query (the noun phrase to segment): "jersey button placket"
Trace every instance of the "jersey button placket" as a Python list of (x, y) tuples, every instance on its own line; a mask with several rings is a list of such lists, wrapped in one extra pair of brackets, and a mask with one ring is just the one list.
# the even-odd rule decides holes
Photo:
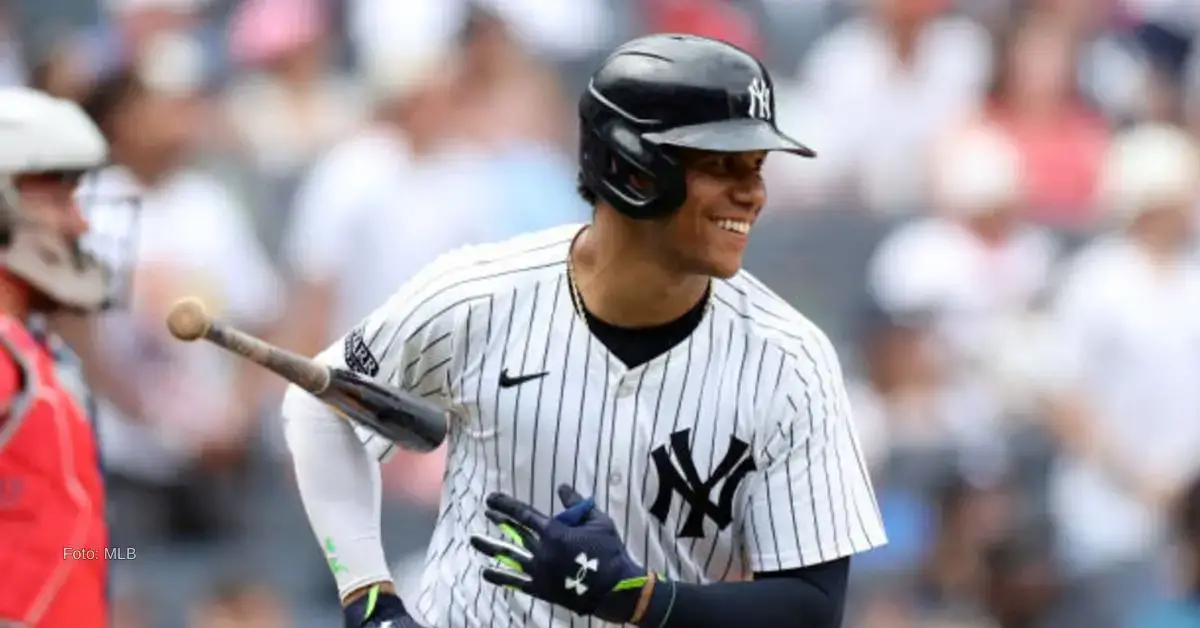
[[(613, 393), (615, 401), (613, 421), (615, 421), (614, 429), (619, 433), (627, 434), (632, 427), (628, 423), (629, 417), (633, 416), (633, 405), (638, 401), (633, 398), (637, 390), (638, 377), (631, 373), (626, 373), (617, 379)], [(628, 465), (627, 454), (628, 442), (623, 438), (615, 438), (613, 448), (610, 454), (610, 469), (607, 476), (607, 480), (610, 488), (618, 489), (624, 485), (626, 478), (620, 470)], [(617, 491), (609, 493), (608, 499), (614, 504), (623, 504), (626, 500), (623, 492)]]

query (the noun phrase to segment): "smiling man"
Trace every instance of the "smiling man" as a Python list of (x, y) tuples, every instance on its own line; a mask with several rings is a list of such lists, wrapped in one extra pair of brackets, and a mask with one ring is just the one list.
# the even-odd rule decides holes
[(838, 359), (823, 332), (741, 269), (743, 251), (766, 198), (760, 169), (771, 150), (812, 157), (814, 152), (777, 131), (771, 80), (759, 60), (736, 47), (701, 37), (656, 35), (631, 41), (605, 60), (581, 98), (580, 191), (596, 210), (591, 222), (449, 253), (428, 267), (319, 359), (435, 400), (455, 412), (442, 503), (419, 598), (406, 605), (395, 595), (379, 540), (379, 463), (391, 445), (363, 430), (356, 431), (298, 388), (288, 390), (284, 412), (300, 490), (315, 532), (331, 555), (349, 626), (491, 626), (639, 626), (705, 628), (735, 625), (820, 628), (840, 626), (850, 556), (885, 543), (885, 536), (851, 422)]

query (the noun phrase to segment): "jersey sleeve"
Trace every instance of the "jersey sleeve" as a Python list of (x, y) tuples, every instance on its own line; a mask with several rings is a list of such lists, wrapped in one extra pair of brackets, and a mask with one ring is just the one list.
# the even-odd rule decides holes
[[(443, 256), (418, 273), (386, 302), (317, 356), (317, 360), (330, 366), (348, 369), (382, 384), (399, 388), (448, 408), (452, 388), (452, 374), (455, 370), (457, 342), (453, 335), (461, 308), (455, 307), (451, 275), (451, 253)], [(381, 460), (386, 460), (394, 451), (394, 444), (364, 427), (356, 426), (356, 430), (368, 449)]]
[(756, 572), (784, 571), (827, 562), (886, 544), (886, 537), (866, 465), (851, 418), (847, 392), (835, 352), (825, 335), (816, 332), (802, 345), (784, 350), (775, 391), (756, 436), (755, 453), (757, 468), (748, 489), (742, 532), (744, 545), (751, 569)]

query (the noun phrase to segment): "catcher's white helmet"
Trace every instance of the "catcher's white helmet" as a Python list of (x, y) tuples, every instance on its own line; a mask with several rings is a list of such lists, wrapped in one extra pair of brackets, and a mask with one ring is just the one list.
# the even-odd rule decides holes
[(31, 207), (23, 207), (15, 182), (22, 175), (45, 173), (81, 173), (102, 166), (108, 158), (108, 146), (98, 128), (78, 105), (28, 88), (0, 88), (0, 239), (7, 244), (0, 256), (8, 271), (48, 297), (55, 304), (72, 309), (89, 310), (101, 307), (108, 297), (108, 272), (101, 264), (81, 251), (77, 242), (40, 221)]

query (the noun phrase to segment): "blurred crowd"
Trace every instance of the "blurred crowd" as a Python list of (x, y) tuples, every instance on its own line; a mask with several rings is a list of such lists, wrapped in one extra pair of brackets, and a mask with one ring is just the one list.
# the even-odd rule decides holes
[[(687, 32), (723, 38), (761, 55), (774, 74), (780, 125), (820, 153), (817, 160), (768, 162), (769, 206), (756, 229), (747, 267), (832, 335), (842, 355), (864, 453), (872, 469), (891, 544), (855, 560), (850, 628), (1182, 628), (1200, 625), (1200, 305), (1200, 251), (1195, 244), (1200, 207), (1200, 51), (1200, 1), (1187, 0), (9, 0), (0, 3), (0, 85), (23, 83), (81, 102), (112, 143), (112, 165), (84, 181), (80, 194), (90, 220), (89, 246), (126, 270), (121, 309), (94, 322), (103, 341), (77, 358), (92, 392), (111, 499), (112, 545), (136, 548), (136, 560), (113, 562), (118, 628), (323, 626), (338, 621), (336, 590), (298, 502), (276, 415), (281, 382), (210, 349), (172, 342), (162, 323), (164, 311), (179, 296), (199, 295), (217, 315), (300, 353), (314, 353), (337, 337), (440, 251), (589, 217), (575, 190), (575, 96), (608, 48), (644, 32)], [(385, 466), (385, 538), (403, 590), (420, 570), (440, 491), (441, 457), (408, 455)], [(133, 203), (133, 214), (106, 210)]]

